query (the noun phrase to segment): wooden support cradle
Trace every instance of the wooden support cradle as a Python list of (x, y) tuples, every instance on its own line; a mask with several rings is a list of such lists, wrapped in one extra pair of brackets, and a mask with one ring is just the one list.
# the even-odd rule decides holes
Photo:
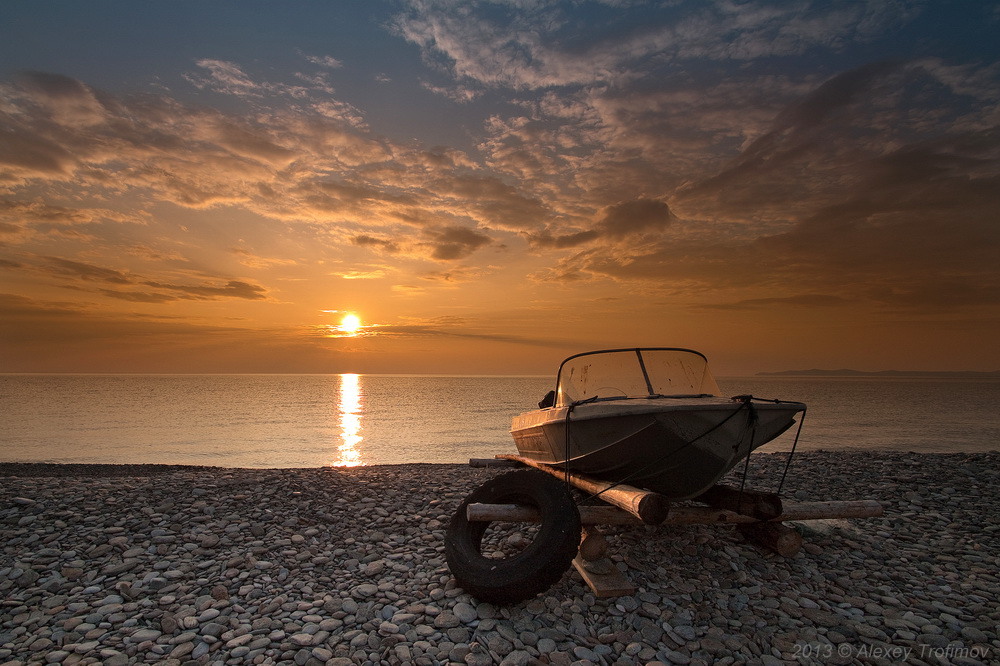
[[(790, 557), (798, 553), (803, 541), (799, 532), (781, 521), (877, 517), (883, 515), (883, 506), (875, 500), (832, 501), (785, 504), (774, 494), (715, 486), (697, 499), (713, 506), (676, 506), (658, 493), (622, 484), (613, 484), (566, 471), (518, 455), (500, 454), (494, 462), (500, 465), (523, 464), (568, 481), (583, 492), (598, 496), (608, 504), (578, 506), (583, 532), (579, 552), (572, 564), (598, 597), (613, 597), (635, 593), (636, 588), (624, 573), (618, 570), (607, 556), (607, 544), (597, 525), (661, 525), (730, 524), (737, 526), (747, 539), (781, 555)], [(467, 516), (470, 521), (539, 522), (542, 514), (533, 507), (510, 504), (490, 504), (475, 503), (467, 505)], [(475, 466), (491, 466), (488, 460), (469, 461)]]
[[(782, 514), (771, 521), (764, 521), (728, 510), (696, 506), (672, 506), (661, 525), (674, 525), (715, 524), (722, 523), (737, 524), (842, 518), (854, 518), (877, 517), (883, 514), (882, 504), (873, 500), (833, 501), (785, 504)], [(509, 504), (488, 504), (472, 503), (467, 508), (468, 519), (472, 521), (540, 522), (540, 513), (532, 507)], [(582, 525), (639, 525), (643, 522), (635, 516), (614, 506), (584, 506), (578, 506)]]

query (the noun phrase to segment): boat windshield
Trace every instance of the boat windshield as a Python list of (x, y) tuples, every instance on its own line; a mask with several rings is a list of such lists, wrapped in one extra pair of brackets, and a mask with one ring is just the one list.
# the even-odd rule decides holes
[(583, 353), (570, 357), (563, 362), (558, 373), (556, 395), (556, 407), (586, 400), (630, 398), (720, 396), (719, 388), (709, 370), (707, 359), (701, 354), (692, 350), (673, 348), (634, 348)]

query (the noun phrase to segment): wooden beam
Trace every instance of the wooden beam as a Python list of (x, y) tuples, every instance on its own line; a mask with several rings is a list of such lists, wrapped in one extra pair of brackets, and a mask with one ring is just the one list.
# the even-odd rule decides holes
[(742, 489), (720, 484), (717, 484), (704, 493), (695, 498), (694, 501), (705, 503), (714, 508), (730, 510), (734, 512), (764, 520), (776, 519), (782, 512), (782, 501), (777, 494), (749, 489)]
[(784, 557), (792, 557), (800, 551), (803, 541), (802, 535), (795, 529), (780, 522), (768, 521), (739, 525), (737, 528), (747, 539), (757, 545), (772, 551)]
[[(882, 505), (873, 499), (852, 501), (838, 501), (786, 504), (782, 514), (773, 521), (877, 517), (883, 515)], [(733, 524), (745, 524), (761, 522), (757, 519), (727, 510), (693, 506), (674, 506), (670, 507), (667, 518), (661, 523), (668, 525), (728, 523)], [(488, 504), (474, 503), (467, 506), (467, 516), (470, 521), (540, 522), (540, 513), (532, 507), (508, 504)], [(582, 525), (641, 525), (641, 519), (614, 506), (584, 506), (578, 506)]]
[(540, 470), (560, 479), (566, 479), (574, 486), (591, 495), (599, 495), (601, 500), (614, 505), (635, 516), (644, 524), (655, 525), (661, 524), (670, 510), (670, 502), (661, 494), (624, 484), (614, 484), (571, 472), (567, 474), (565, 470), (521, 456), (510, 454), (499, 454), (497, 458), (516, 461)]

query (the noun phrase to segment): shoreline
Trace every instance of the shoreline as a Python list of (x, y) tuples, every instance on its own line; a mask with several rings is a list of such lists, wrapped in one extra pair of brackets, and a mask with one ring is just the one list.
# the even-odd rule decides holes
[[(362, 464), (351, 467), (327, 465), (307, 467), (249, 467), (176, 463), (89, 463), (67, 462), (11, 461), (0, 460), (0, 477), (19, 476), (59, 476), (63, 477), (86, 476), (157, 476), (177, 472), (202, 470), (262, 472), (273, 471), (308, 471), (328, 469), (341, 470), (364, 469), (386, 469), (430, 466), (435, 467), (466, 467), (468, 462), (409, 462)], [(952, 450), (935, 451), (915, 450), (902, 450), (888, 447), (862, 449), (858, 448), (820, 449), (801, 448), (794, 453), (793, 470), (797, 459), (810, 456), (889, 457), (897, 456), (901, 457), (916, 456), (925, 457), (962, 458), (970, 456), (995, 456), (1000, 458), (1000, 444), (997, 449), (960, 451)], [(790, 453), (786, 450), (776, 451), (755, 451), (753, 457), (763, 456), (786, 457)]]
[[(811, 660), (821, 663), (1000, 663), (1000, 608), (1000, 453), (810, 452), (797, 452), (783, 494), (795, 500), (877, 499), (886, 507), (883, 518), (798, 523), (806, 545), (796, 557), (782, 558), (756, 549), (729, 526), (607, 528), (613, 559), (640, 588), (634, 596), (596, 600), (574, 570), (533, 600), (502, 608), (478, 602), (455, 586), (443, 556), (444, 532), (456, 505), (480, 483), (509, 470), (471, 468), (464, 464), (422, 463), (336, 468), (261, 469), (166, 465), (0, 463), (0, 531), (3, 541), (0, 568), (0, 663), (328, 664), (335, 666), (370, 663), (541, 664), (723, 663), (776, 664)], [(760, 454), (751, 458), (751, 485), (766, 487), (780, 477), (784, 454)]]

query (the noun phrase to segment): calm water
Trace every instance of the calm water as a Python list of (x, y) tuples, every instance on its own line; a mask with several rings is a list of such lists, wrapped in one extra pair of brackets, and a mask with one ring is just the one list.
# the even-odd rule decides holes
[[(512, 415), (532, 408), (554, 382), (549, 377), (476, 377), (349, 375), (0, 375), (0, 460), (71, 463), (160, 463), (272, 468), (422, 462), (465, 462), (470, 458), (515, 451), (508, 430)], [(1000, 382), (985, 380), (811, 378), (720, 378), (723, 393), (806, 401), (809, 407), (799, 446), (801, 450), (886, 448), (916, 452), (1000, 450)], [(792, 440), (788, 433), (764, 450), (787, 450)]]

